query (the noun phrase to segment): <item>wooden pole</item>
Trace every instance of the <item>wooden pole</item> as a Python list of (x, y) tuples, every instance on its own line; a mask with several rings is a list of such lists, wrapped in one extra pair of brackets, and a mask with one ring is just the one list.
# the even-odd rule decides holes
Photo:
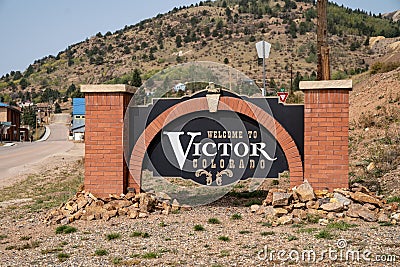
[(329, 47), (327, 41), (327, 0), (318, 0), (317, 3), (318, 16), (317, 21), (317, 43), (318, 55), (317, 80), (330, 80), (330, 72), (329, 51)]

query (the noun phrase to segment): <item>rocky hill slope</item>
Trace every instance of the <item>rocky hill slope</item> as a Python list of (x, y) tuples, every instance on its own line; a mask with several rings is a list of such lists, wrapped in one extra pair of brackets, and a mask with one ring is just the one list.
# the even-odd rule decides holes
[[(259, 1), (255, 0), (204, 1), (195, 6), (176, 8), (166, 14), (160, 14), (155, 17), (115, 32), (99, 33), (80, 43), (74, 44), (55, 56), (48, 56), (33, 63), (23, 72), (11, 72), (0, 79), (0, 93), (11, 96), (8, 100), (33, 99), (39, 102), (38, 93), (47, 88), (61, 92), (60, 96), (71, 93), (71, 85), (105, 83), (131, 83), (134, 69), (140, 69), (143, 80), (160, 70), (183, 62), (198, 61), (212, 61), (226, 64), (243, 72), (261, 86), (262, 82), (262, 69), (257, 58), (255, 43), (260, 40), (266, 40), (272, 44), (271, 56), (267, 61), (267, 77), (271, 88), (289, 87), (292, 68), (294, 80), (315, 78), (316, 64), (316, 8), (310, 0), (295, 1), (287, 0)], [(385, 56), (390, 56), (399, 49), (392, 44), (400, 41), (400, 31), (399, 24), (384, 18), (369, 15), (359, 10), (354, 11), (330, 4), (328, 11), (329, 42), (331, 50), (332, 79), (339, 79), (364, 71), (374, 62)], [(378, 40), (370, 40), (370, 36), (386, 36)]]

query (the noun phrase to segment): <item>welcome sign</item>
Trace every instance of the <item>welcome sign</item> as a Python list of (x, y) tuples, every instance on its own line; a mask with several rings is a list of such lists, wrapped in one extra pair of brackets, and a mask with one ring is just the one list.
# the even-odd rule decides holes
[[(222, 186), (231, 184), (241, 179), (253, 178), (275, 178), (288, 168), (285, 152), (276, 140), (273, 133), (253, 118), (229, 109), (215, 110), (207, 109), (184, 114), (164, 125), (150, 142), (143, 160), (142, 169), (151, 171), (154, 176), (165, 177), (177, 177), (190, 180), (202, 185), (213, 186)], [(278, 98), (253, 98), (240, 96), (228, 91), (222, 90), (218, 93), (220, 98), (228, 97), (232, 99), (241, 99), (263, 109), (266, 114), (276, 119), (282, 125), (287, 127), (289, 133), (295, 141), (300, 151), (303, 151), (303, 107), (299, 105), (283, 105), (278, 103)], [(191, 96), (175, 99), (155, 99), (151, 105), (134, 107), (130, 109), (130, 115), (135, 122), (135, 127), (130, 127), (130, 135), (131, 151), (142, 132), (159, 116), (166, 110), (186, 101), (205, 98), (211, 93), (205, 90)]]

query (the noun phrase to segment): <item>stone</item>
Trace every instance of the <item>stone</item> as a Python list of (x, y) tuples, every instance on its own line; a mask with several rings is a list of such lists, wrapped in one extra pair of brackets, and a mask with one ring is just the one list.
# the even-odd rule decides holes
[(285, 215), (289, 212), (285, 209), (283, 208), (273, 208), (274, 212), (274, 216), (281, 217), (279, 216)]
[(380, 212), (378, 215), (378, 219), (377, 217), (378, 222), (390, 222), (390, 220), (388, 216), (383, 212)]
[(343, 213), (335, 213), (335, 216), (338, 218), (344, 218), (345, 216), (345, 214)]
[(370, 190), (364, 186), (358, 183), (354, 183), (351, 187), (351, 191), (354, 192), (369, 193), (370, 193)]
[(306, 207), (306, 204), (304, 203), (295, 203), (293, 206), (293, 208), (297, 209)]
[(337, 193), (342, 195), (348, 198), (350, 197), (350, 193), (352, 193), (348, 191), (343, 189), (334, 189), (334, 193)]
[(149, 215), (145, 212), (139, 212), (139, 216), (137, 217), (142, 218), (147, 218), (148, 216)]
[(298, 218), (302, 220), (305, 220), (307, 217), (307, 211), (300, 209), (294, 209), (292, 212), (292, 214), (294, 218)]
[(285, 225), (294, 223), (293, 222), (293, 216), (291, 215), (285, 215), (283, 216), (279, 218), (278, 218), (276, 222), (280, 225)]
[(65, 217), (66, 218), (64, 218), (59, 222), (63, 225), (65, 225), (70, 223), (69, 218)]
[(317, 209), (321, 206), (320, 205), (318, 201), (315, 201), (311, 200), (307, 202), (306, 205), (307, 209)]
[(264, 206), (263, 210), (266, 218), (270, 218), (275, 217), (276, 213), (274, 208), (271, 206), (266, 206), (266, 207)]
[(291, 197), (292, 199), (292, 195), (291, 193), (273, 192), (272, 200), (272, 204), (274, 207), (277, 206), (285, 206), (289, 204)]
[(308, 208), (307, 213), (311, 215), (316, 215), (321, 217), (325, 217), (328, 213), (327, 211), (314, 209), (309, 209)]
[(151, 211), (154, 207), (154, 203), (155, 204), (152, 197), (147, 193), (141, 193), (140, 196), (139, 204), (140, 210), (143, 214), (144, 213)]
[(363, 205), (364, 207), (370, 210), (375, 210), (376, 208), (374, 205), (367, 203)]
[(323, 204), (319, 207), (323, 210), (330, 212), (339, 212), (343, 210), (343, 205), (341, 203), (337, 202), (331, 202)]
[(97, 197), (96, 197), (91, 193), (89, 191), (88, 195), (93, 201), (97, 201), (98, 200)]
[(345, 212), (346, 216), (356, 218), (360, 217), (359, 216), (359, 212), (362, 208), (362, 205), (361, 205), (357, 203), (353, 203), (348, 206), (348, 210)]
[(359, 211), (359, 217), (363, 219), (368, 222), (373, 222), (377, 221), (377, 214), (374, 212), (364, 207)]
[(117, 210), (112, 210), (108, 211), (105, 211), (107, 212), (103, 215), (103, 219), (107, 221), (111, 218), (116, 216), (117, 214)]
[(79, 210), (73, 215), (74, 219), (74, 220), (78, 220), (82, 217), (83, 213), (83, 211), (81, 210)]
[(257, 212), (260, 208), (260, 205), (254, 204), (256, 205), (251, 205), (250, 209), (252, 213), (253, 213)]
[(130, 200), (134, 199), (135, 195), (135, 193), (130, 191), (125, 195), (125, 199)]
[(117, 210), (113, 210), (111, 211), (115, 211), (117, 212), (119, 216), (123, 216), (127, 214), (129, 210), (128, 208), (120, 208)]
[(171, 212), (171, 206), (167, 205), (169, 206), (165, 207), (162, 211), (162, 214), (167, 215)]
[(160, 201), (167, 200), (172, 200), (170, 196), (167, 194), (163, 192), (157, 192), (156, 194), (156, 198), (160, 200)]
[(319, 219), (318, 223), (323, 226), (324, 226), (328, 225), (329, 221), (330, 220), (324, 219)]
[(128, 213), (128, 217), (131, 219), (135, 219), (139, 217), (139, 211), (136, 209), (129, 209)]
[(263, 205), (267, 206), (272, 204), (273, 198), (273, 193), (278, 192), (285, 193), (285, 191), (281, 189), (278, 189), (274, 188), (269, 190), (266, 198), (263, 202)]
[(182, 211), (188, 211), (192, 210), (192, 207), (190, 205), (184, 204), (185, 205), (181, 205), (180, 208)]
[(335, 192), (333, 196), (334, 198), (335, 199), (344, 206), (347, 206), (351, 204), (351, 200), (343, 195), (344, 194), (341, 194), (337, 192)]
[(296, 186), (293, 190), (297, 195), (298, 196), (300, 201), (302, 202), (306, 202), (315, 199), (315, 196), (314, 191), (312, 187), (306, 179), (302, 184), (297, 187)]
[(375, 169), (375, 167), (376, 167), (374, 162), (373, 162), (369, 163), (369, 164), (366, 169), (367, 169), (368, 173), (369, 172)]
[(332, 202), (330, 200), (330, 198), (320, 198), (322, 199), (318, 199), (317, 202), (318, 202), (320, 206), (324, 204)]
[(391, 215), (391, 219), (398, 220), (400, 219), (400, 214), (399, 213), (395, 213)]
[(356, 193), (351, 193), (350, 196), (353, 200), (363, 204), (365, 203), (369, 203), (375, 205), (379, 207), (382, 207), (382, 202), (378, 199), (370, 195), (360, 192), (354, 192)]
[(83, 198), (79, 198), (77, 202), (77, 206), (78, 210), (80, 210), (84, 208), (89, 202), (88, 201), (85, 197), (81, 197)]
[(315, 190), (314, 192), (317, 198), (323, 198), (327, 197), (327, 196), (329, 193), (329, 191), (325, 189), (326, 190)]

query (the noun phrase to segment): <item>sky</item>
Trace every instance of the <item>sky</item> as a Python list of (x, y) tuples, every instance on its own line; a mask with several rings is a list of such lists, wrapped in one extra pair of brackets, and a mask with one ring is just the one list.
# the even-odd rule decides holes
[[(164, 13), (176, 7), (198, 3), (199, 0), (78, 0), (0, 0), (0, 76), (15, 70), (23, 71), (35, 60), (50, 55), (56, 55), (61, 51), (65, 50), (68, 46), (84, 40), (100, 32), (104, 34), (108, 31), (113, 32), (122, 28), (126, 25), (133, 25), (144, 19), (153, 17), (160, 13)], [(378, 14), (389, 12), (400, 9), (400, 0), (334, 0), (338, 4), (353, 8), (358, 8)]]

